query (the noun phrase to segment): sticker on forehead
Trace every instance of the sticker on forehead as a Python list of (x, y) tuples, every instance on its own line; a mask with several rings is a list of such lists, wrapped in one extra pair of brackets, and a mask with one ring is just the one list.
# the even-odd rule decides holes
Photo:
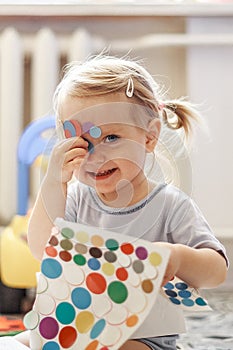
[(102, 133), (100, 128), (96, 126), (94, 126), (90, 128), (89, 132), (90, 136), (92, 136), (94, 138), (99, 138), (101, 136), (101, 132)]

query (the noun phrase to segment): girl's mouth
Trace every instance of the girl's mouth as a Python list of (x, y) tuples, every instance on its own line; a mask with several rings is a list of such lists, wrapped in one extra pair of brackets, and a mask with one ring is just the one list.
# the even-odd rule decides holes
[(89, 175), (93, 178), (97, 180), (102, 180), (107, 178), (111, 176), (117, 169), (118, 168), (113, 168), (111, 169), (102, 171), (96, 172), (98, 173), (92, 172), (88, 172)]

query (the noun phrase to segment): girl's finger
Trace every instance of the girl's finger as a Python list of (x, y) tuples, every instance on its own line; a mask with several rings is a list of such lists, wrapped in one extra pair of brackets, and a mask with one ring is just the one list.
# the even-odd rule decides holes
[(68, 162), (72, 161), (77, 158), (82, 158), (83, 161), (83, 159), (86, 155), (89, 152), (86, 149), (82, 148), (75, 148), (70, 150), (65, 154), (64, 163), (68, 163)]
[(59, 149), (59, 151), (67, 152), (69, 150), (75, 148), (82, 148), (87, 149), (88, 145), (88, 142), (81, 137), (75, 137), (71, 138), (62, 140), (57, 146), (57, 149)]

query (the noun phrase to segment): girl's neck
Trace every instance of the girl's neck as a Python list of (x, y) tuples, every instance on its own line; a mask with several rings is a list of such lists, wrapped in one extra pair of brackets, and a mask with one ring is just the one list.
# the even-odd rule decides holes
[(96, 192), (104, 204), (110, 207), (119, 208), (127, 207), (131, 206), (145, 198), (152, 190), (154, 188), (155, 184), (151, 182), (143, 175), (136, 183), (132, 183), (126, 180), (121, 180), (115, 192), (111, 193), (102, 193)]

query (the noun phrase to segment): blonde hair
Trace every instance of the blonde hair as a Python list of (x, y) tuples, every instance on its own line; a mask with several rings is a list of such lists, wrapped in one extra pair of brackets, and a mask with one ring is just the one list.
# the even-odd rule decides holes
[(164, 98), (161, 92), (161, 88), (144, 67), (136, 62), (125, 58), (118, 58), (101, 54), (91, 58), (83, 62), (72, 62), (64, 67), (64, 76), (57, 88), (54, 95), (54, 108), (57, 115), (59, 116), (60, 107), (65, 96), (77, 97), (94, 96), (117, 92), (125, 92), (127, 88), (130, 78), (133, 83), (133, 96), (130, 102), (134, 99), (137, 103), (147, 107), (153, 111), (156, 116), (160, 115), (164, 123), (171, 129), (178, 129), (183, 128), (187, 137), (192, 132), (192, 120), (199, 119), (199, 115), (191, 103), (182, 98), (171, 100)]

